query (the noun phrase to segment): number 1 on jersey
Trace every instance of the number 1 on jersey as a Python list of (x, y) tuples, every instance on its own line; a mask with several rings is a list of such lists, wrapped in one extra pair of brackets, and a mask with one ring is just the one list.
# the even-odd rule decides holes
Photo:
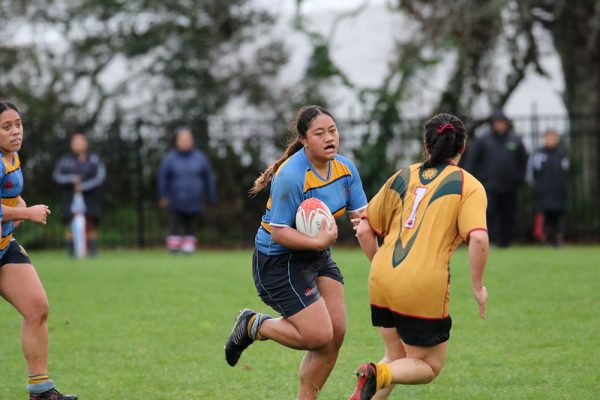
[(420, 203), (424, 197), (427, 190), (427, 187), (417, 187), (415, 191), (415, 198), (413, 202), (411, 213), (409, 217), (404, 226), (404, 228), (410, 229), (414, 228), (416, 221), (416, 214)]

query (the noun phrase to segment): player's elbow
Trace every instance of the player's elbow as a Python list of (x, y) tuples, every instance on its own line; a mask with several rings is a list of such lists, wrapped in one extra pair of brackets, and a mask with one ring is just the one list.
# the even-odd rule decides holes
[(285, 246), (286, 240), (286, 235), (285, 228), (271, 226), (271, 237), (273, 241), (277, 243)]
[(469, 246), (476, 246), (481, 247), (487, 249), (489, 246), (489, 241), (488, 232), (483, 230), (478, 230), (470, 233), (469, 238)]

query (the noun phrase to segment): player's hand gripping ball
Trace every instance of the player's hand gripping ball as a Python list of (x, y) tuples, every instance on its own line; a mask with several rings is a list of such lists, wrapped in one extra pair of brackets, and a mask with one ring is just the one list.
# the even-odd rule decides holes
[(328, 207), (320, 200), (316, 198), (308, 198), (302, 202), (298, 208), (296, 215), (296, 229), (305, 234), (312, 237), (316, 237), (321, 227), (322, 221), (326, 219), (328, 224), (329, 229), (331, 229), (335, 223), (334, 217)]

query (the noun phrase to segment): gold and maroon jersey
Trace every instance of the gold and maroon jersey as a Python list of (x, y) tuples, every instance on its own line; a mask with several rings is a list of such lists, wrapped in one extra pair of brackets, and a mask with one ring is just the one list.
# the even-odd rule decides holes
[(401, 315), (430, 319), (440, 319), (448, 316), (450, 273), (449, 269), (450, 255), (463, 240), (468, 241), (470, 233), (476, 230), (487, 230), (486, 219), (487, 200), (485, 190), (479, 181), (467, 172), (451, 163), (423, 169), (422, 164), (414, 164), (392, 176), (369, 203), (366, 213), (371, 228), (384, 240), (373, 259), (369, 279), (370, 301), (373, 306), (390, 310)]

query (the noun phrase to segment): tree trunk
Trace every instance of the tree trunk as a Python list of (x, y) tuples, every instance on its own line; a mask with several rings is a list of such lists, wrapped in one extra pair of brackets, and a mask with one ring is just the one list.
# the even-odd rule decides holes
[(581, 195), (581, 204), (572, 204), (576, 209), (587, 208), (591, 220), (585, 222), (599, 224), (598, 217), (594, 218), (592, 210), (597, 210), (600, 205), (600, 63), (600, 0), (586, 0), (566, 3), (560, 10), (556, 10), (555, 19), (550, 27), (554, 40), (555, 46), (561, 60), (565, 84), (564, 100), (570, 118), (570, 129), (572, 172), (573, 180), (571, 190), (577, 190)]

